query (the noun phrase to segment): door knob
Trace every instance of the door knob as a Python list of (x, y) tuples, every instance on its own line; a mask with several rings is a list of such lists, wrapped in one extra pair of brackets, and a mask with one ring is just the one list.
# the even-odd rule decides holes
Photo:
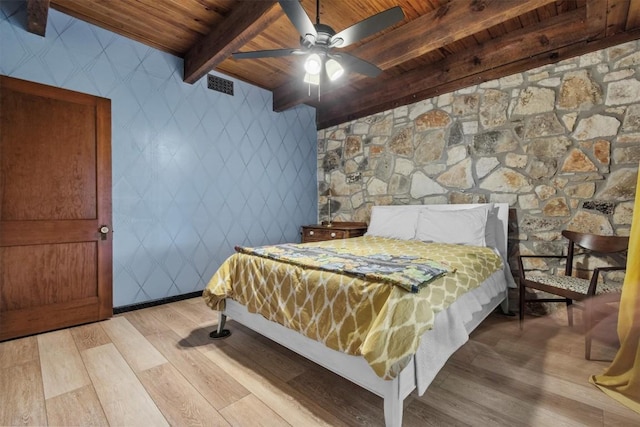
[(101, 234), (101, 238), (102, 240), (106, 240), (107, 236), (107, 234), (110, 230), (108, 226), (106, 225), (102, 225), (99, 230), (99, 231)]

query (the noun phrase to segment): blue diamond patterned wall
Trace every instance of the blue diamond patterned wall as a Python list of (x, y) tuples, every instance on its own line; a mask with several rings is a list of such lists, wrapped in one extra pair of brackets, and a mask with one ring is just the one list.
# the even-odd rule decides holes
[(101, 96), (112, 100), (112, 145), (114, 260), (114, 307), (122, 306), (201, 290), (215, 270), (232, 252), (234, 245), (257, 245), (299, 240), (299, 226), (317, 220), (315, 110), (304, 105), (282, 113), (271, 112), (271, 93), (236, 80), (234, 97), (206, 89), (206, 78), (191, 86), (182, 82), (182, 60), (50, 9), (45, 39), (25, 31), (26, 11), (24, 2), (2, 0), (0, 4), (0, 74)]

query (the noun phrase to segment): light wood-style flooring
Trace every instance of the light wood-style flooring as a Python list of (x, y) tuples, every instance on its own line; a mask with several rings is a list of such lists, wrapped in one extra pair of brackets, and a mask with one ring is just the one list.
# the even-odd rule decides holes
[[(269, 426), (384, 426), (381, 399), (232, 321), (227, 324), (234, 334), (226, 340), (213, 341), (207, 336), (217, 322), (217, 314), (209, 309), (199, 297), (169, 304), (126, 313), (106, 321), (0, 343), (0, 425), (71, 425), (152, 426), (172, 425)], [(452, 357), (423, 396), (414, 393), (405, 400), (404, 426), (640, 426), (640, 415), (619, 404), (588, 383), (588, 375), (601, 373), (609, 362), (587, 361), (583, 358), (583, 339), (579, 329), (566, 327), (566, 318), (555, 316), (528, 320), (523, 334), (519, 330), (516, 318), (493, 314), (472, 334), (471, 340)], [(594, 356), (612, 357), (616, 350), (594, 342)]]

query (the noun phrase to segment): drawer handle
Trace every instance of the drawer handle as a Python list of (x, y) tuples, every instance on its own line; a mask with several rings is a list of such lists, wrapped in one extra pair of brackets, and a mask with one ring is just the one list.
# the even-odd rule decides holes
[(333, 238), (336, 237), (336, 233), (334, 232), (333, 231), (330, 235), (332, 239)]
[(309, 235), (314, 235), (314, 231), (312, 229), (310, 232), (309, 230)]

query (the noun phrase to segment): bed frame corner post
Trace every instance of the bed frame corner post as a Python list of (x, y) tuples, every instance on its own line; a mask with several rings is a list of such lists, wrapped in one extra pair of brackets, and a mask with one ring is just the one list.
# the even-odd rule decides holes
[(230, 330), (224, 328), (226, 321), (227, 316), (220, 310), (218, 318), (218, 326), (216, 331), (212, 331), (209, 335), (211, 339), (223, 339), (228, 337), (232, 334)]
[(399, 380), (396, 377), (392, 382), (390, 387), (384, 397), (384, 409), (385, 427), (402, 427), (403, 409), (403, 400), (400, 396)]

